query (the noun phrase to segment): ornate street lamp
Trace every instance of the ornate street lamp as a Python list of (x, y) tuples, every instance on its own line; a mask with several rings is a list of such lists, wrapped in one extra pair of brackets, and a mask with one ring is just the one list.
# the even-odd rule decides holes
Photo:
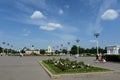
[(57, 45), (57, 55), (59, 52), (59, 45)]
[(61, 48), (60, 49), (62, 54), (63, 47), (63, 44), (61, 44)]
[(98, 37), (101, 35), (99, 33), (95, 33), (94, 36), (96, 37), (96, 41), (97, 49), (97, 54), (99, 54), (98, 45)]
[(80, 40), (78, 39), (76, 40), (77, 44), (77, 54), (79, 54), (79, 44)]
[(69, 54), (69, 48), (70, 42), (67, 42), (68, 46), (67, 54)]
[(55, 54), (55, 47), (53, 47), (53, 54)]
[(8, 48), (7, 49), (7, 53), (8, 55), (9, 45), (11, 44), (7, 43)]
[[(3, 46), (7, 43), (3, 42), (2, 42)], [(3, 55), (4, 53), (4, 46), (3, 48)]]
[(10, 48), (11, 51), (11, 55), (12, 53), (12, 51), (13, 45), (11, 45), (11, 50)]

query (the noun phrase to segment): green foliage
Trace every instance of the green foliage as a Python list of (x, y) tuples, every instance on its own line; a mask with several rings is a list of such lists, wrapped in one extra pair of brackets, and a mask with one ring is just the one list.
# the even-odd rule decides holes
[(67, 50), (65, 49), (63, 49), (62, 52), (63, 53), (67, 54)]
[(0, 53), (2, 53), (3, 48), (1, 46), (0, 49)]
[(43, 60), (42, 63), (45, 67), (49, 69), (53, 74), (57, 74), (61, 73), (61, 70), (56, 67), (55, 66), (51, 64), (47, 64), (46, 60)]
[(25, 51), (23, 49), (19, 52), (24, 53), (25, 53)]
[(77, 54), (77, 47), (78, 46), (74, 45), (73, 46), (71, 49), (70, 53), (73, 54)]
[(120, 62), (120, 55), (106, 55), (106, 59), (107, 61)]
[(45, 50), (43, 49), (41, 49), (40, 52), (40, 54), (45, 54)]
[(56, 55), (57, 54), (60, 54), (60, 51), (59, 50), (55, 50)]
[[(84, 49), (86, 48), (79, 47), (79, 55), (80, 54), (86, 53), (87, 55), (89, 52), (89, 56), (92, 54), (96, 54), (97, 52), (97, 51), (96, 47), (88, 48)], [(75, 45), (73, 45), (71, 49), (70, 53), (74, 55), (75, 54), (77, 54), (77, 49), (78, 47)], [(98, 48), (100, 53), (106, 53), (107, 52), (106, 49), (100, 48), (101, 47)]]

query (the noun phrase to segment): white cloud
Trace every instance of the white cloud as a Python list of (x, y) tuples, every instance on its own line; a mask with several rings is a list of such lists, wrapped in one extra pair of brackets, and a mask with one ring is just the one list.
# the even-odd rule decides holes
[(62, 28), (62, 25), (58, 23), (48, 23), (47, 25), (41, 26), (40, 25), (40, 29), (50, 31), (52, 31), (58, 28)]
[(118, 13), (117, 11), (112, 9), (107, 9), (109, 10), (105, 11), (101, 17), (103, 20), (113, 20), (117, 18), (119, 14)]
[(42, 12), (38, 11), (34, 11), (32, 15), (30, 17), (33, 19), (37, 19), (46, 18), (43, 14)]
[(68, 5), (63, 6), (68, 9), (69, 8), (71, 7)]
[(59, 14), (63, 14), (64, 12), (61, 8), (59, 11)]
[[(113, 15), (110, 16), (110, 14), (108, 17), (108, 12), (109, 12), (111, 11), (108, 11), (106, 15), (106, 11), (104, 10), (110, 10), (108, 9), (112, 6), (117, 5), (117, 0), (108, 0), (110, 1), (104, 0), (105, 1), (99, 0), (93, 0), (95, 1), (91, 0), (89, 2), (90, 6), (94, 6), (90, 8), (93, 9), (96, 11), (97, 7), (96, 9), (96, 4), (97, 6), (100, 2), (101, 4), (99, 7), (98, 13), (94, 23), (91, 23), (87, 22), (89, 27), (88, 26), (87, 33), (89, 35), (93, 35), (93, 33), (98, 32), (96, 33), (101, 33), (104, 28), (104, 27), (101, 26), (101, 19), (105, 20), (109, 20), (113, 19), (113, 17), (114, 15), (114, 19), (115, 18), (114, 14), (112, 12)], [(112, 16), (112, 18), (110, 17)], [(95, 14), (96, 14), (96, 13), (95, 12)], [(103, 13), (104, 13), (104, 14), (103, 15)]]
[(30, 36), (28, 35), (32, 32), (26, 29), (23, 29), (23, 36)]

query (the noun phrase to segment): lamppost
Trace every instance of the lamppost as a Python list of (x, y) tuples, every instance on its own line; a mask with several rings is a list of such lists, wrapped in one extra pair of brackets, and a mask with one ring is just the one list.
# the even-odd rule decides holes
[(95, 33), (94, 36), (96, 37), (96, 41), (97, 49), (97, 54), (99, 54), (98, 45), (98, 38), (100, 34), (99, 33)]
[(61, 49), (60, 47), (61, 50), (61, 54), (63, 49), (63, 44), (61, 44)]
[(69, 48), (70, 42), (67, 42), (68, 46), (67, 55), (69, 54)]
[(4, 48), (5, 42), (2, 42), (3, 46), (3, 55), (4, 53)]
[(77, 44), (77, 54), (79, 54), (79, 41), (81, 40), (78, 39), (76, 40)]
[(57, 52), (57, 56), (59, 52), (59, 45), (57, 45), (57, 51), (56, 49)]
[(7, 43), (8, 48), (7, 49), (7, 54), (8, 56), (9, 44), (9, 43)]
[(12, 51), (13, 45), (11, 45), (11, 50), (10, 48), (11, 51), (11, 55), (12, 53)]

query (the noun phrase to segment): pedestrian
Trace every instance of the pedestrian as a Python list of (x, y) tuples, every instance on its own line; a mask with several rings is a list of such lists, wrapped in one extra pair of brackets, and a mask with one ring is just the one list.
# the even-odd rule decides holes
[(99, 54), (96, 54), (96, 62), (99, 62)]
[(24, 54), (20, 53), (20, 57), (23, 57), (23, 55)]
[(105, 63), (106, 62), (106, 58), (104, 54), (102, 54), (101, 58), (101, 62)]

